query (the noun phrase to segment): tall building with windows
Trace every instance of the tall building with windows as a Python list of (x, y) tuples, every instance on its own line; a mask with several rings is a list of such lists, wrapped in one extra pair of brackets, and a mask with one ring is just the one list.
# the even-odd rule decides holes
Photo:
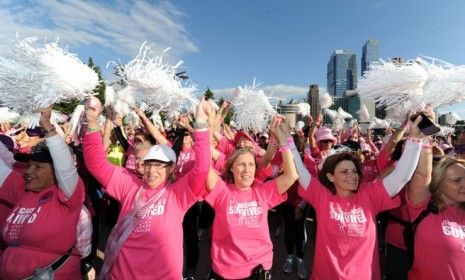
[(311, 84), (309, 90), (307, 97), (307, 102), (309, 103), (310, 107), (311, 116), (314, 118), (316, 118), (321, 109), (320, 107), (319, 100), (319, 88), (317, 84)]
[(372, 63), (379, 60), (380, 56), (379, 51), (379, 41), (375, 39), (369, 39), (365, 44), (362, 49), (361, 68), (361, 75), (363, 76), (364, 72), (368, 70), (371, 63)]
[(357, 67), (356, 58), (355, 54), (351, 51), (341, 50), (335, 50), (330, 59), (327, 66), (327, 86), (329, 94), (331, 95), (340, 97), (345, 96), (347, 90), (355, 90), (357, 86)]

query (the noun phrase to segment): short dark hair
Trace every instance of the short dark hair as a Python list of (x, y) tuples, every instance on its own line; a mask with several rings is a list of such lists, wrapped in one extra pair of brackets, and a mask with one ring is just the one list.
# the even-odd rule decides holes
[(318, 176), (319, 180), (322, 184), (324, 186), (329, 189), (332, 194), (336, 195), (336, 188), (333, 183), (329, 179), (327, 176), (328, 173), (333, 175), (336, 168), (339, 163), (343, 161), (351, 161), (355, 164), (356, 171), (359, 177), (359, 182), (361, 181), (362, 175), (361, 166), (360, 162), (358, 158), (354, 152), (341, 152), (330, 156), (325, 159), (322, 167), (320, 171)]

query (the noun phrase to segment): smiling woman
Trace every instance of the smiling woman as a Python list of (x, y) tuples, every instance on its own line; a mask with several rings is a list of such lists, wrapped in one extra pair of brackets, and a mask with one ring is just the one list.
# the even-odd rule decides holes
[[(3, 232), (3, 237), (7, 246), (2, 255), (0, 274), (0, 279), (24, 279), (40, 273), (59, 279), (80, 279), (80, 263), (79, 248), (76, 247), (77, 241), (76, 229), (84, 198), (84, 186), (78, 176), (75, 164), (70, 151), (63, 138), (56, 133), (54, 127), (50, 122), (51, 107), (41, 110), (40, 126), (47, 132), (45, 142), (33, 148), (31, 154), (19, 154), (15, 155), (15, 160), (26, 162), (27, 166), (23, 174), (24, 180), (19, 183), (25, 185), (15, 185), (14, 190), (19, 193), (15, 199), (7, 200), (14, 206), (6, 220)], [(0, 198), (5, 199), (3, 191), (8, 188), (2, 185)], [(59, 267), (51, 270), (52, 265)], [(57, 265), (59, 261), (62, 265)]]
[[(208, 103), (203, 99), (197, 107), (195, 117), (197, 129), (193, 130), (195, 161), (192, 169), (175, 182), (171, 180), (176, 160), (176, 156), (173, 150), (166, 145), (158, 145), (152, 146), (144, 157), (143, 174), (142, 178), (124, 168), (112, 165), (106, 160), (100, 133), (93, 129), (98, 127), (97, 121), (101, 111), (101, 105), (99, 101), (94, 99), (95, 103), (89, 102), (86, 111), (89, 129), (83, 140), (84, 155), (85, 163), (88, 169), (102, 185), (105, 192), (121, 203), (121, 211), (116, 225), (108, 238), (104, 262), (101, 272), (100, 279), (178, 279), (182, 278), (183, 254), (183, 240), (182, 221), (187, 210), (202, 196), (210, 164), (209, 132), (205, 127), (209, 111)], [(156, 259), (158, 265), (149, 265)]]
[[(218, 176), (215, 170), (211, 167), (206, 186), (209, 193), (205, 199), (215, 210), (215, 216), (213, 225), (211, 255), (213, 272), (209, 279), (217, 280), (224, 279), (243, 279), (258, 274), (265, 277), (270, 275), (273, 257), (273, 247), (269, 236), (267, 214), (269, 209), (283, 202), (286, 198), (285, 192), (297, 180), (297, 175), (287, 140), (290, 135), (290, 128), (288, 123), (283, 121), (280, 117), (274, 117), (270, 130), (278, 140), (282, 154), (284, 171), (282, 175), (273, 180), (262, 183), (256, 179), (257, 164), (253, 152), (247, 148), (240, 148), (231, 155), (224, 170), (225, 182)], [(260, 279), (271, 279), (269, 278), (256, 278)]]

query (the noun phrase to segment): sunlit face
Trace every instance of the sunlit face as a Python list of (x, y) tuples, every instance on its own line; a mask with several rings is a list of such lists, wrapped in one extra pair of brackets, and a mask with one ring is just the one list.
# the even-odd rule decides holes
[(145, 171), (144, 166), (144, 161), (143, 159), (147, 154), (149, 150), (149, 148), (145, 148), (147, 149), (142, 149), (138, 150), (135, 154), (135, 168), (138, 175), (143, 176)]
[(156, 188), (165, 182), (174, 169), (174, 164), (163, 163), (155, 161), (144, 161), (144, 175), (143, 177), (148, 186), (152, 188)]
[(446, 205), (456, 205), (465, 202), (465, 167), (459, 164), (453, 164), (446, 169), (445, 173), (445, 177), (441, 187), (441, 192), (440, 196)]
[(183, 147), (187, 147), (186, 148), (192, 147), (193, 143), (192, 137), (189, 135), (185, 135), (183, 139)]
[(319, 144), (319, 149), (323, 151), (325, 151), (331, 149), (333, 145), (333, 141), (331, 140), (323, 140), (318, 142)]
[(254, 146), (253, 142), (248, 139), (244, 137), (241, 137), (239, 141), (238, 140), (237, 148), (252, 148), (253, 150)]
[(334, 184), (337, 194), (341, 196), (349, 196), (353, 192), (358, 189), (359, 180), (359, 176), (355, 165), (353, 161), (347, 160), (339, 162), (334, 171), (334, 174), (327, 173), (326, 175), (330, 181)]
[(35, 192), (39, 192), (44, 189), (54, 184), (54, 177), (52, 165), (49, 163), (44, 163), (30, 160), (28, 163), (25, 171), (23, 176), (25, 181), (25, 186), (26, 190)]
[(245, 189), (250, 187), (254, 181), (255, 177), (255, 173), (256, 167), (254, 157), (251, 153), (245, 153), (247, 154), (242, 154), (238, 156), (232, 165), (231, 172), (233, 173), (234, 181), (235, 185), (240, 188)]

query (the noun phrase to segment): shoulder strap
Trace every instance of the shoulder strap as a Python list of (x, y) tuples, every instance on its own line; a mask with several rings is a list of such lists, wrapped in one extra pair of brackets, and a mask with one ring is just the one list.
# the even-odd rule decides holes
[(430, 202), (427, 207), (427, 208), (423, 210), (415, 220), (411, 223), (404, 227), (403, 235), (405, 244), (407, 249), (407, 251), (410, 257), (409, 267), (411, 267), (413, 263), (414, 257), (414, 248), (415, 236), (416, 230), (420, 222), (427, 216), (431, 213), (437, 213), (436, 208), (431, 202)]

